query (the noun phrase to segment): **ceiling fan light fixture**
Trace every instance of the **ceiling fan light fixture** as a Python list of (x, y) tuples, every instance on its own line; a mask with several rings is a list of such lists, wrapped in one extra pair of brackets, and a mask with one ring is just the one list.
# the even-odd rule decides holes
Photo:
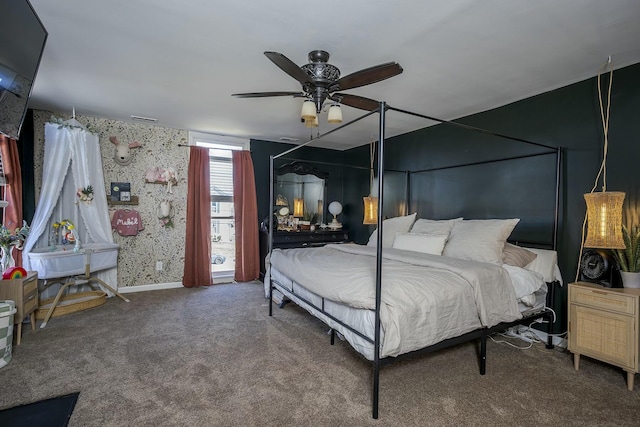
[(331, 105), (328, 111), (328, 122), (333, 124), (337, 124), (342, 123), (343, 120), (341, 108), (339, 104), (335, 104)]
[(310, 128), (314, 128), (318, 127), (318, 120), (317, 116), (313, 119), (308, 119), (304, 121), (305, 123), (305, 127)]
[(310, 120), (316, 119), (317, 117), (316, 112), (316, 108), (314, 102), (310, 100), (305, 100), (303, 103), (301, 112), (301, 116), (305, 121)]

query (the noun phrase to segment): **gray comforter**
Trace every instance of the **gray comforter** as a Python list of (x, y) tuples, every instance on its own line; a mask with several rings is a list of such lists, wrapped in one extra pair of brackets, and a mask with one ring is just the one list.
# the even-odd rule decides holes
[[(514, 290), (507, 272), (500, 266), (408, 251), (385, 248), (383, 252), (383, 269), (381, 301), (381, 319), (384, 335), (382, 346), (382, 356), (394, 356), (431, 345), (448, 338), (460, 335), (483, 326), (489, 327), (501, 322), (512, 321), (520, 318)], [(352, 244), (335, 244), (317, 248), (273, 250), (270, 260), (271, 265), (299, 285), (322, 297), (354, 308), (375, 309), (376, 248)]]

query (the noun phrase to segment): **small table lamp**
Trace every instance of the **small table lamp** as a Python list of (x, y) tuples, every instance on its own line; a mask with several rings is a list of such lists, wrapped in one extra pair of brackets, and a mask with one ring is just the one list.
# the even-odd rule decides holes
[(342, 211), (342, 207), (341, 203), (337, 201), (334, 201), (329, 204), (328, 208), (329, 212), (334, 216), (333, 220), (327, 225), (331, 229), (338, 229), (342, 228), (342, 224), (341, 223), (337, 221), (336, 216), (340, 214)]

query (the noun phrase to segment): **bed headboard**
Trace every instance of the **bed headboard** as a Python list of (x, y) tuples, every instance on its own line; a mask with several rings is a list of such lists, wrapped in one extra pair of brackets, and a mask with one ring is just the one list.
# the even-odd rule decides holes
[[(527, 243), (538, 247), (555, 248), (557, 224), (558, 160), (559, 152), (549, 151), (545, 153), (442, 168), (436, 168), (408, 173), (406, 187), (407, 197), (407, 212), (418, 212), (418, 217), (436, 219), (463, 217), (467, 219), (520, 218), (520, 221), (511, 235), (510, 240)], [(389, 179), (388, 173), (385, 179)]]

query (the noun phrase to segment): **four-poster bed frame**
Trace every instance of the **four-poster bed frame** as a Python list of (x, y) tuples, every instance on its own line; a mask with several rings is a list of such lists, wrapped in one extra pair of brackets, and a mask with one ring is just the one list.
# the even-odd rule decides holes
[[(536, 320), (546, 319), (548, 323), (548, 337), (546, 348), (553, 349), (552, 324), (555, 318), (554, 312), (545, 305), (542, 309), (515, 321), (477, 329), (459, 336), (447, 339), (424, 348), (392, 357), (380, 358), (381, 340), (381, 320), (380, 316), (382, 285), (382, 258), (384, 182), (385, 131), (386, 111), (390, 110), (425, 119), (532, 145), (546, 149), (546, 151), (537, 153), (485, 161), (467, 163), (460, 165), (406, 172), (406, 193), (407, 213), (410, 212), (411, 190), (411, 174), (518, 159), (546, 155), (556, 155), (556, 169), (554, 210), (552, 242), (549, 246), (555, 251), (557, 247), (558, 213), (559, 209), (560, 187), (561, 149), (525, 140), (454, 122), (439, 119), (420, 114), (394, 108), (381, 101), (379, 107), (319, 137), (324, 137), (367, 117), (375, 113), (379, 113), (378, 164), (378, 203), (376, 269), (375, 282), (375, 311), (374, 336), (370, 337), (343, 322), (324, 310), (324, 297), (320, 308), (300, 295), (295, 296), (328, 318), (372, 344), (374, 350), (372, 392), (372, 417), (378, 419), (379, 389), (379, 374), (382, 366), (413, 355), (428, 353), (461, 343), (478, 339), (480, 340), (480, 374), (484, 375), (486, 371), (486, 340), (489, 335), (522, 324), (529, 324)], [(274, 160), (282, 157), (307, 145), (316, 140), (312, 138), (305, 143), (292, 148), (270, 158), (270, 212), (273, 212), (274, 198)], [(559, 281), (547, 282), (549, 286), (547, 301), (554, 302), (554, 289)], [(269, 316), (273, 315), (272, 293), (274, 286), (272, 281), (269, 285)], [(273, 227), (269, 227), (269, 255), (273, 248)], [(335, 341), (335, 330), (331, 327), (331, 346)]]

